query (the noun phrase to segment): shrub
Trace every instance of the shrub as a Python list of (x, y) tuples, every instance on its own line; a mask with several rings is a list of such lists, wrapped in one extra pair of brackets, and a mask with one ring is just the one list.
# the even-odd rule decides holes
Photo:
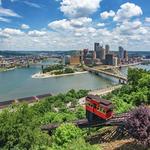
[(130, 117), (128, 118), (127, 118), (126, 122), (126, 126), (125, 126), (129, 134), (138, 141), (143, 144), (147, 147), (150, 146), (150, 109), (148, 107), (144, 106), (140, 106), (140, 107), (135, 109), (130, 113)]
[(81, 129), (78, 128), (72, 124), (63, 124), (58, 128), (57, 128), (55, 133), (53, 137), (55, 144), (59, 146), (63, 146), (68, 143), (70, 143), (70, 142), (79, 138), (82, 137), (82, 133), (83, 134), (81, 130)]

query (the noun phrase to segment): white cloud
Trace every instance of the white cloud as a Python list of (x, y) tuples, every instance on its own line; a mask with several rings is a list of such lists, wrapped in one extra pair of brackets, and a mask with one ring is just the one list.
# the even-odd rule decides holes
[(91, 18), (83, 17), (79, 17), (81, 18), (72, 19), (70, 20), (70, 24), (75, 27), (81, 27), (85, 26), (93, 21), (92, 20)]
[(78, 18), (67, 20), (68, 19), (58, 20), (54, 21), (48, 24), (48, 27), (54, 30), (62, 31), (67, 30), (73, 30), (75, 28), (83, 28), (81, 27), (86, 26), (92, 22), (92, 19), (90, 18), (84, 17), (80, 17), (82, 18)]
[(44, 31), (32, 30), (34, 31), (29, 31), (28, 34), (29, 36), (36, 37), (45, 36), (47, 33)]
[[(150, 47), (150, 43), (146, 41), (150, 40), (149, 36), (150, 32), (150, 27), (147, 27), (138, 20), (134, 20), (136, 21), (126, 21), (122, 23), (118, 24), (118, 26), (111, 30), (106, 29), (108, 28), (100, 29), (93, 28), (92, 25), (85, 27), (78, 28), (74, 28), (68, 35), (66, 30), (64, 33), (66, 34), (60, 34), (60, 32), (55, 32), (47, 30), (35, 30), (27, 32), (23, 32), (23, 34), (18, 36), (13, 36), (13, 34), (8, 34), (5, 29), (0, 29), (0, 42), (1, 46), (0, 49), (15, 50), (21, 50), (19, 49), (28, 50), (67, 50), (74, 49), (79, 50), (85, 48), (93, 49), (93, 43), (96, 42), (101, 42), (104, 44), (108, 44), (111, 46), (111, 50), (118, 50), (118, 45), (122, 45), (124, 47), (128, 50), (147, 50), (147, 47)], [(124, 34), (124, 32), (127, 33), (126, 32), (130, 33), (131, 32), (132, 34)], [(5, 30), (5, 33), (2, 31)]]
[[(93, 42), (101, 42), (104, 44), (110, 44), (112, 50), (118, 50), (118, 45), (122, 45), (124, 47), (128, 50), (147, 50), (147, 47), (150, 47), (150, 42), (148, 42), (150, 39), (150, 26), (146, 25), (146, 23), (143, 23), (136, 17), (143, 13), (137, 8), (135, 4), (131, 6), (132, 3), (128, 3), (128, 9), (124, 9), (124, 3), (121, 7), (116, 13), (110, 10), (105, 13), (103, 11), (103, 19), (111, 17), (117, 18), (116, 27), (110, 23), (106, 23), (108, 28), (105, 27), (105, 23), (99, 22), (93, 22), (92, 18), (86, 17), (90, 14), (97, 10), (99, 3), (95, 10), (93, 8), (97, 5), (91, 6), (93, 2), (95, 4), (95, 0), (90, 1), (91, 2), (90, 7), (88, 4), (89, 0), (79, 1), (81, 2), (77, 4), (78, 0), (61, 0), (63, 4), (63, 2), (67, 2), (65, 10), (63, 10), (64, 14), (70, 18), (60, 20), (56, 20), (48, 24), (48, 27), (53, 30), (50, 30), (45, 27), (39, 30), (34, 30), (28, 28), (28, 25), (24, 24), (20, 28), (23, 29), (27, 28), (30, 30), (25, 32), (25, 31), (17, 29), (6, 28), (4, 29), (0, 29), (0, 45), (1, 45), (0, 49), (5, 50), (21, 50), (19, 49), (28, 50), (61, 50), (80, 49), (86, 48), (93, 49)], [(80, 12), (87, 12), (82, 10), (91, 10), (85, 14)], [(129, 9), (133, 8), (134, 12)], [(150, 19), (145, 19), (146, 22)], [(6, 13), (4, 16), (8, 16)], [(1, 18), (4, 18), (2, 15)]]
[(101, 18), (104, 19), (108, 19), (110, 17), (114, 17), (115, 16), (115, 12), (112, 10), (108, 11), (110, 12), (105, 11), (100, 14)]
[(21, 29), (29, 29), (30, 27), (30, 26), (26, 24), (22, 24), (21, 27)]
[(135, 3), (131, 3), (127, 2), (128, 3), (125, 3), (121, 5), (119, 10), (117, 12), (114, 18), (114, 21), (120, 21), (127, 20), (133, 17), (142, 15), (143, 14), (142, 10), (139, 6), (134, 4)]
[(7, 22), (7, 23), (11, 22), (11, 20), (3, 17), (0, 17), (0, 22)]
[(88, 16), (88, 15), (93, 13), (97, 11), (97, 10), (100, 6), (100, 4), (101, 0), (81, 0), (83, 1), (79, 0), (62, 0), (60, 9), (66, 16), (71, 17), (83, 17)]
[(7, 9), (0, 7), (0, 16), (4, 16), (15, 17), (22, 17), (20, 15), (9, 9)]
[(68, 30), (72, 29), (72, 26), (70, 25), (70, 21), (66, 20), (68, 19), (63, 19), (61, 20), (57, 20), (52, 22), (48, 24), (48, 27), (54, 30)]
[(137, 31), (140, 27), (141, 29), (142, 23), (139, 21), (137, 20), (132, 22), (126, 21), (124, 21), (119, 27), (120, 32), (122, 32), (122, 34), (133, 34), (134, 31), (138, 32)]
[(104, 27), (105, 25), (105, 23), (98, 23), (97, 26), (100, 27)]
[(146, 22), (150, 22), (150, 17), (146, 17), (145, 20)]
[(31, 7), (37, 8), (41, 8), (41, 6), (35, 3), (33, 3), (28, 1), (24, 1), (25, 4)]
[(20, 36), (24, 34), (24, 32), (20, 31), (22, 30), (10, 28), (6, 28), (2, 30), (2, 33), (6, 35), (15, 36)]
[(10, 23), (11, 21), (11, 19), (6, 18), (9, 17), (15, 17), (20, 18), (21, 16), (12, 10), (3, 8), (1, 5), (2, 5), (2, 1), (0, 0), (0, 22), (5, 22)]

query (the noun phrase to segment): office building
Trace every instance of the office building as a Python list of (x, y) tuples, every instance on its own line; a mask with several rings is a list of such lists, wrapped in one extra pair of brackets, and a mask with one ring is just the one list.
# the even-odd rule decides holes
[(70, 59), (70, 65), (79, 65), (80, 63), (80, 56), (71, 56)]
[(92, 57), (94, 61), (96, 58), (96, 51), (92, 51), (92, 55), (94, 57)]
[(125, 49), (124, 51), (124, 57), (125, 61), (128, 61), (128, 53)]
[(70, 60), (71, 56), (69, 55), (65, 55), (64, 57), (63, 55), (62, 61), (63, 65), (65, 65), (70, 64)]
[(86, 58), (84, 62), (86, 65), (93, 65), (94, 64), (94, 60), (90, 58)]
[(88, 49), (84, 49), (83, 52), (83, 62), (86, 58), (88, 53)]
[(115, 57), (113, 59), (113, 64), (114, 66), (118, 66), (118, 59), (119, 58)]
[(106, 54), (108, 54), (110, 49), (109, 45), (105, 45)]
[(96, 58), (99, 59), (100, 59), (101, 52), (100, 52), (102, 47), (101, 47), (99, 43), (94, 43), (94, 50), (96, 53)]
[(101, 46), (100, 53), (100, 58), (101, 60), (105, 60), (106, 50), (102, 47)]
[(100, 44), (98, 43), (94, 43), (94, 51), (98, 51)]
[(124, 59), (124, 51), (123, 47), (119, 46), (119, 57), (120, 59)]
[(106, 54), (105, 64), (108, 65), (113, 65), (114, 64), (114, 60), (113, 57), (114, 59), (114, 54)]

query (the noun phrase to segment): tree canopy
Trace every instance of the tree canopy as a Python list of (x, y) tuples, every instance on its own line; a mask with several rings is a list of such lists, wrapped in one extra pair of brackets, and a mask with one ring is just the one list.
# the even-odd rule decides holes
[(103, 97), (105, 98), (112, 101), (115, 106), (115, 111), (119, 113), (128, 111), (133, 108), (133, 107), (138, 106), (144, 103), (145, 104), (150, 104), (150, 72), (142, 69), (133, 68), (129, 68), (128, 71), (128, 83), (125, 85), (124, 85), (119, 89), (114, 90), (113, 92)]
[[(60, 138), (66, 147), (69, 140), (73, 140), (79, 137), (77, 136), (81, 134), (81, 130), (79, 128), (75, 127), (72, 125), (62, 125), (56, 132), (53, 136), (53, 138), (46, 133), (42, 132), (40, 129), (41, 126), (45, 124), (52, 123), (58, 123), (56, 122), (62, 123), (60, 122), (65, 123), (66, 121), (70, 121), (85, 117), (85, 111), (82, 107), (78, 106), (78, 99), (82, 97), (87, 95), (88, 90), (80, 90), (76, 92), (75, 90), (71, 90), (65, 94), (59, 94), (56, 96), (52, 96), (40, 101), (32, 106), (30, 106), (26, 104), (21, 104), (13, 105), (10, 107), (4, 110), (0, 113), (0, 149), (29, 150), (29, 149), (33, 150), (37, 149), (38, 150), (43, 150), (52, 149), (56, 150), (57, 148), (60, 149), (60, 144), (58, 139)], [(73, 103), (75, 108), (74, 109), (70, 108), (73, 106), (67, 107), (69, 108), (66, 107), (69, 102)], [(81, 141), (84, 141), (82, 145), (86, 144), (83, 137), (81, 135)], [(66, 137), (60, 136), (64, 134), (65, 135), (66, 133)], [(63, 129), (62, 133), (60, 133), (61, 128), (62, 129)]]
[[(31, 149), (32, 150), (64, 150), (69, 148), (71, 150), (88, 150), (97, 149), (97, 147), (91, 145), (85, 141), (84, 136), (85, 135), (80, 129), (76, 127), (71, 124), (63, 124), (69, 121), (85, 118), (85, 110), (79, 105), (78, 100), (83, 97), (87, 95), (88, 91), (86, 90), (82, 90), (76, 91), (72, 89), (65, 94), (60, 94), (46, 98), (30, 106), (26, 104), (20, 104), (14, 105), (4, 110), (0, 114), (0, 149), (25, 150)], [(138, 69), (129, 69), (128, 74), (128, 83), (120, 88), (105, 96), (105, 98), (112, 101), (115, 107), (115, 112), (119, 113), (128, 111), (142, 104), (150, 104), (150, 72), (144, 70)], [(141, 141), (142, 138), (149, 139), (149, 111), (142, 107), (140, 110), (133, 111), (133, 115), (134, 119), (131, 117), (128, 124), (129, 130), (132, 126), (132, 135), (135, 139), (136, 138)], [(50, 123), (64, 123), (52, 134), (54, 135), (50, 136), (46, 133), (41, 131), (40, 127), (45, 124), (49, 124)], [(149, 146), (149, 140), (144, 140), (145, 141)], [(135, 134), (133, 134), (134, 130), (135, 130)], [(137, 115), (137, 111), (139, 115)]]

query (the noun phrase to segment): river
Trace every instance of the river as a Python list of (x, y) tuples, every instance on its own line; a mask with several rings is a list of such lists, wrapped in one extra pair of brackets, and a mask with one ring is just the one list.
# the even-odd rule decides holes
[[(56, 94), (65, 92), (71, 89), (79, 90), (80, 89), (86, 89), (91, 90), (103, 88), (110, 86), (111, 86), (116, 83), (116, 81), (110, 78), (110, 79), (104, 77), (100, 77), (90, 73), (80, 74), (68, 76), (40, 79), (35, 79), (31, 78), (32, 75), (40, 71), (41, 67), (36, 66), (32, 66), (29, 68), (20, 68), (6, 72), (1, 72), (0, 75), (0, 101), (4, 101), (12, 99), (22, 98), (25, 97), (32, 96), (49, 93)], [(126, 72), (127, 68), (123, 68), (123, 72)], [(53, 61), (52, 61), (48, 63), (53, 63)]]

